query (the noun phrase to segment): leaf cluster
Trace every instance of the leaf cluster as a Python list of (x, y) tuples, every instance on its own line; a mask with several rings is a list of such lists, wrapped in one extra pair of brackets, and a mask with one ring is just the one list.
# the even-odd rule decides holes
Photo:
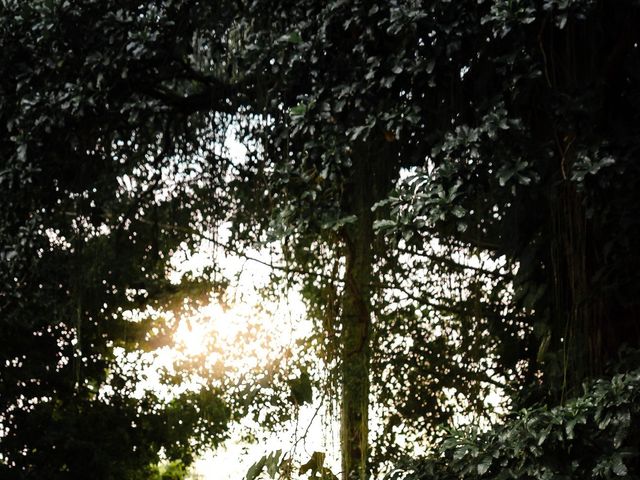
[(591, 478), (595, 479), (636, 478), (640, 467), (638, 461), (640, 440), (636, 426), (639, 419), (640, 371), (634, 369), (628, 373), (618, 374), (609, 379), (598, 380), (586, 387), (583, 394), (561, 406), (552, 408), (536, 407), (518, 411), (505, 419), (505, 424), (484, 433), (476, 431), (451, 431), (433, 455), (404, 476), (398, 472), (394, 478), (417, 479), (548, 479)]

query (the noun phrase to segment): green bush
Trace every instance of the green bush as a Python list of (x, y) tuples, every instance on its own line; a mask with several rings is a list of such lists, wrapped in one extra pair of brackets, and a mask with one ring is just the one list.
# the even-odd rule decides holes
[(522, 410), (507, 419), (503, 425), (486, 432), (469, 430), (453, 432), (437, 449), (434, 455), (418, 462), (408, 469), (394, 472), (390, 477), (412, 480), (480, 479), (484, 480), (529, 479), (543, 480), (578, 479), (640, 479), (640, 368), (627, 373), (614, 375), (610, 380), (598, 380), (586, 387), (584, 395), (555, 408), (538, 408)]

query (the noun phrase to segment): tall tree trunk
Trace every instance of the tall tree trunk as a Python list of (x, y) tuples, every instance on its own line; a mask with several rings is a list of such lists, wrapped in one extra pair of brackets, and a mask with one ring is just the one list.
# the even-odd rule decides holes
[(371, 350), (371, 288), (375, 255), (372, 206), (386, 196), (397, 173), (397, 168), (389, 158), (393, 153), (392, 145), (381, 138), (361, 146), (353, 155), (353, 177), (346, 200), (346, 209), (358, 218), (344, 230), (345, 256), (345, 285), (342, 299), (341, 318), (341, 430), (342, 480), (356, 479), (363, 480), (367, 478), (369, 382), (369, 370)]
[(600, 372), (602, 359), (600, 327), (597, 321), (601, 314), (597, 309), (590, 287), (590, 266), (587, 260), (588, 250), (588, 229), (582, 198), (571, 183), (564, 181), (559, 185), (552, 210), (553, 222), (551, 249), (554, 301), (554, 319), (556, 346), (560, 354), (561, 370), (560, 401), (575, 394), (585, 378)]
[(620, 348), (625, 344), (637, 345), (640, 337), (635, 304), (623, 305), (613, 289), (598, 283), (596, 273), (606, 267), (603, 253), (606, 242), (611, 241), (612, 233), (604, 230), (588, 217), (583, 194), (570, 181), (563, 181), (557, 188), (557, 192), (552, 199), (551, 280), (553, 291), (553, 335), (555, 339), (555, 350), (559, 355), (561, 374), (557, 398), (560, 402), (579, 394), (584, 380), (603, 374), (608, 363), (616, 359)]
[(371, 214), (361, 210), (354, 228), (350, 228), (346, 240), (346, 257), (345, 288), (342, 303), (342, 333), (341, 376), (342, 380), (341, 419), (342, 480), (355, 478), (363, 480), (366, 478), (366, 465), (368, 442), (369, 366), (370, 358), (369, 334), (371, 321), (370, 302), (370, 290), (373, 256), (371, 243), (373, 238)]

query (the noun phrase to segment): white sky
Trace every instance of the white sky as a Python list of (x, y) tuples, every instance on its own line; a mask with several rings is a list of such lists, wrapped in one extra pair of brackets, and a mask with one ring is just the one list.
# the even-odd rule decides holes
[[(249, 368), (311, 333), (312, 326), (305, 313), (305, 308), (299, 293), (293, 290), (277, 305), (269, 304), (266, 312), (257, 312), (257, 306), (265, 306), (258, 290), (269, 281), (269, 267), (257, 262), (236, 257), (227, 256), (204, 243), (201, 250), (191, 255), (180, 252), (176, 254), (172, 262), (175, 268), (171, 278), (177, 283), (183, 273), (190, 272), (195, 275), (215, 258), (227, 277), (231, 278), (237, 275), (236, 289), (237, 301), (226, 312), (215, 302), (199, 310), (199, 314), (188, 319), (182, 319), (176, 335), (179, 348), (194, 354), (202, 353), (206, 348), (205, 344), (208, 335), (214, 334), (232, 350), (237, 337), (252, 323), (259, 323), (265, 335), (271, 338), (272, 343), (265, 345), (259, 338), (255, 346), (249, 348), (249, 357), (234, 361), (238, 369)], [(205, 480), (234, 480), (243, 478), (250, 466), (264, 455), (280, 449), (291, 454), (296, 461), (306, 462), (314, 451), (322, 451), (327, 453), (326, 465), (337, 473), (338, 457), (330, 453), (339, 451), (337, 440), (337, 427), (314, 394), (315, 403), (300, 408), (297, 421), (284, 425), (281, 432), (264, 432), (266, 440), (253, 444), (241, 441), (242, 426), (233, 426), (231, 439), (215, 451), (210, 451), (196, 461), (193, 470), (194, 478)], [(167, 350), (161, 355), (160, 364), (167, 364), (179, 353)], [(251, 257), (269, 261), (268, 252), (254, 250), (246, 254)]]
[[(215, 301), (201, 308), (192, 316), (178, 318), (178, 326), (174, 339), (176, 345), (174, 349), (166, 347), (151, 353), (143, 354), (116, 349), (116, 354), (123, 359), (122, 365), (135, 365), (141, 358), (153, 363), (145, 372), (147, 380), (138, 386), (140, 396), (146, 390), (152, 389), (162, 396), (170, 397), (186, 390), (199, 388), (197, 381), (170, 388), (161, 384), (159, 371), (163, 368), (171, 369), (173, 363), (190, 355), (196, 356), (204, 354), (206, 365), (215, 363), (222, 354), (225, 365), (242, 372), (268, 362), (268, 358), (278, 354), (287, 346), (311, 334), (312, 324), (306, 317), (304, 305), (298, 292), (292, 290), (277, 304), (266, 305), (258, 290), (269, 282), (270, 267), (262, 263), (226, 254), (222, 248), (214, 246), (211, 242), (203, 241), (196, 252), (190, 252), (185, 248), (174, 253), (171, 259), (173, 270), (168, 278), (178, 284), (183, 274), (190, 273), (192, 277), (199, 277), (206, 266), (216, 265), (220, 267), (225, 278), (235, 279), (229, 293), (232, 298), (230, 309), (224, 310)], [(209, 480), (242, 479), (251, 465), (263, 456), (276, 450), (287, 452), (296, 460), (306, 462), (314, 451), (327, 451), (326, 465), (337, 472), (338, 459), (329, 453), (339, 451), (336, 441), (337, 428), (316, 397), (315, 403), (300, 408), (295, 422), (283, 425), (280, 432), (263, 432), (263, 439), (253, 444), (242, 441), (243, 425), (232, 426), (231, 438), (215, 451), (209, 451), (195, 462), (192, 473), (194, 479)], [(230, 128), (226, 143), (227, 153), (235, 162), (243, 162), (247, 149), (234, 138), (235, 132)], [(242, 339), (243, 331), (259, 325), (259, 338), (250, 346)], [(245, 251), (247, 257), (269, 262), (271, 254), (266, 249)], [(210, 351), (207, 345), (214, 338), (217, 346), (224, 345), (228, 354)], [(222, 226), (217, 233), (217, 241), (224, 242), (229, 230)], [(126, 312), (134, 322), (141, 312)], [(122, 185), (125, 191), (133, 189), (133, 185)], [(254, 424), (249, 426), (253, 432), (260, 428)]]

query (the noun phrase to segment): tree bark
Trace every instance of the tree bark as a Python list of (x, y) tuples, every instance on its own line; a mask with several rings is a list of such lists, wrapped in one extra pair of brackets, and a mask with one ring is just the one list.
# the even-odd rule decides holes
[(341, 376), (342, 380), (341, 421), (342, 475), (343, 480), (356, 478), (362, 480), (366, 478), (366, 464), (368, 444), (368, 406), (369, 400), (370, 326), (371, 322), (370, 299), (370, 287), (372, 272), (373, 253), (371, 244), (373, 237), (371, 215), (361, 211), (354, 229), (352, 227), (345, 240), (347, 250), (346, 257), (345, 288), (342, 301), (342, 337)]
[(370, 387), (369, 374), (371, 351), (370, 345), (372, 316), (371, 305), (371, 284), (374, 273), (375, 241), (373, 229), (374, 213), (372, 209), (374, 204), (386, 196), (397, 173), (397, 163), (389, 160), (393, 153), (393, 145), (381, 138), (377, 141), (371, 141), (357, 148), (353, 155), (353, 174), (344, 208), (358, 219), (344, 229), (345, 262), (345, 284), (341, 304), (341, 429), (342, 480), (365, 480), (368, 475), (367, 461), (368, 453), (368, 412)]

